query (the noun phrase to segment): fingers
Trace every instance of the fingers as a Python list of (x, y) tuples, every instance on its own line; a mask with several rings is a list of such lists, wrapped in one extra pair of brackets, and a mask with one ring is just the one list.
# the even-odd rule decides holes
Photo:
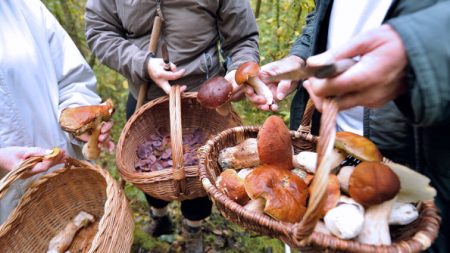
[(297, 82), (295, 82), (288, 80), (283, 80), (279, 82), (276, 91), (276, 96), (277, 100), (282, 100), (289, 94), (297, 87)]

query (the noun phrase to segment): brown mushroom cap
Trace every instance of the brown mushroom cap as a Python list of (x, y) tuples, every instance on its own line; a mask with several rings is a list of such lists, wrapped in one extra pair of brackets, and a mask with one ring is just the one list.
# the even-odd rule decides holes
[(260, 162), (260, 164), (275, 165), (279, 168), (286, 169), (293, 169), (292, 156), (292, 143), (289, 131), (284, 122), (280, 117), (275, 115), (270, 115), (265, 121), (258, 133), (257, 140), (257, 146)]
[(226, 169), (221, 173), (217, 179), (216, 184), (219, 190), (220, 190), (231, 199), (240, 204), (245, 205), (250, 199), (245, 190), (244, 184), (244, 180), (240, 177), (238, 175), (236, 171), (232, 169)]
[(382, 156), (375, 144), (371, 141), (365, 137), (351, 132), (337, 132), (336, 134), (335, 147), (342, 150), (348, 154), (362, 161), (366, 161), (373, 162), (378, 161), (379, 163), (382, 159)]
[(387, 166), (379, 162), (362, 162), (356, 166), (349, 180), (349, 193), (352, 198), (359, 203), (367, 207), (379, 204), (395, 197), (400, 192), (400, 181), (397, 175)]
[(236, 71), (235, 78), (236, 83), (239, 85), (245, 84), (249, 79), (258, 75), (260, 70), (258, 63), (250, 61), (251, 62), (246, 62), (240, 65)]
[(306, 200), (308, 196), (308, 190), (307, 186), (302, 179), (290, 171), (278, 168), (272, 165), (262, 165), (252, 170), (252, 172), (244, 179), (245, 189), (251, 199), (256, 199), (261, 198), (265, 199), (265, 203), (264, 212), (274, 218), (281, 221), (293, 223), (298, 222), (301, 220), (306, 210)]
[(226, 103), (230, 99), (232, 95), (233, 87), (231, 83), (222, 76), (216, 76), (211, 78), (203, 83), (197, 94), (197, 101), (203, 106), (210, 109), (214, 109)]
[(69, 108), (64, 109), (61, 114), (59, 123), (62, 129), (73, 134), (78, 135), (83, 133), (90, 129), (95, 127), (96, 118), (99, 116), (101, 117), (100, 123), (102, 121), (108, 121), (111, 117), (114, 111), (114, 106), (112, 101), (113, 100), (109, 99), (101, 104), (97, 105), (81, 106)]

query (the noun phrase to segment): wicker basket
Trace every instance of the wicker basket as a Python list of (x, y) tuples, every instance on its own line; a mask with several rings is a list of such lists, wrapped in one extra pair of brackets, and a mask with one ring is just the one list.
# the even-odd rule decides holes
[[(27, 252), (47, 252), (50, 240), (59, 232), (82, 210), (95, 216), (95, 222), (77, 233), (69, 248), (70, 252), (130, 252), (133, 239), (134, 223), (127, 199), (115, 180), (111, 177), (107, 171), (90, 163), (69, 158), (64, 167), (49, 173), (34, 181), (26, 191), (19, 203), (4, 223), (0, 225), (0, 252), (6, 253)], [(0, 187), (0, 198), (6, 193), (10, 185), (32, 168), (36, 163), (41, 161), (43, 157), (32, 157), (2, 179)]]
[(415, 222), (392, 231), (393, 243), (387, 246), (377, 246), (359, 243), (355, 241), (343, 240), (333, 236), (312, 231), (320, 218), (319, 206), (324, 199), (330, 169), (325, 160), (334, 146), (335, 130), (335, 119), (337, 112), (337, 107), (331, 99), (329, 103), (325, 103), (321, 121), (320, 139), (310, 134), (310, 120), (314, 106), (309, 102), (299, 130), (290, 132), (292, 140), (296, 153), (307, 150), (317, 150), (319, 157), (319, 164), (311, 188), (311, 192), (306, 213), (302, 221), (294, 224), (277, 221), (268, 216), (248, 211), (219, 191), (215, 185), (216, 180), (222, 171), (218, 163), (219, 152), (224, 148), (233, 146), (248, 138), (255, 138), (260, 128), (251, 126), (237, 127), (223, 131), (201, 148), (199, 155), (199, 164), (200, 176), (204, 188), (223, 216), (229, 220), (255, 232), (272, 237), (278, 238), (293, 247), (299, 248), (304, 252), (399, 252), (406, 253), (419, 252), (429, 247), (436, 237), (439, 229), (440, 218), (437, 213), (437, 209), (433, 202), (424, 202), (419, 204), (419, 217)]
[[(146, 193), (156, 198), (168, 201), (175, 200), (183, 200), (206, 196), (205, 192), (199, 179), (198, 166), (184, 166), (182, 144), (182, 131), (188, 132), (200, 128), (208, 137), (225, 129), (241, 125), (241, 121), (238, 115), (232, 111), (227, 117), (222, 116), (213, 110), (202, 107), (196, 100), (197, 93), (191, 92), (181, 94), (179, 85), (173, 85), (169, 95), (152, 100), (138, 109), (126, 124), (122, 132), (117, 147), (116, 160), (121, 175), (124, 180), (133, 184)], [(138, 159), (136, 149), (151, 133), (156, 132), (157, 128), (162, 126), (170, 129), (173, 166), (159, 171), (149, 172), (137, 172), (134, 165)]]

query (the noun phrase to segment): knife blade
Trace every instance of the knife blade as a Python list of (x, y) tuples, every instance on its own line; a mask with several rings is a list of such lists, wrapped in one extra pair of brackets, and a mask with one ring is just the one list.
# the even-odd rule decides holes
[(170, 60), (168, 51), (166, 43), (163, 43), (161, 48), (162, 52), (162, 57), (165, 64), (164, 66), (164, 70), (169, 71), (170, 71)]
[(272, 76), (268, 77), (270, 82), (275, 82), (283, 80), (294, 80), (292, 81), (302, 80), (310, 77), (325, 78), (330, 78), (338, 75), (346, 71), (352, 66), (358, 62), (353, 59), (343, 59), (332, 63), (326, 64), (319, 66), (310, 66), (308, 64), (305, 68), (297, 69), (287, 72)]

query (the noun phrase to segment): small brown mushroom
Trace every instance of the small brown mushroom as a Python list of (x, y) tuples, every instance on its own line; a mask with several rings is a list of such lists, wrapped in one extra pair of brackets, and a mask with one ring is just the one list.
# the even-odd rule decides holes
[(256, 94), (262, 96), (266, 99), (266, 104), (270, 106), (274, 103), (273, 95), (271, 91), (267, 86), (258, 76), (260, 69), (258, 63), (250, 61), (244, 63), (239, 66), (236, 72), (235, 78), (237, 85), (245, 85), (243, 84), (249, 85), (253, 88)]
[(231, 102), (229, 102), (232, 96), (233, 88), (232, 84), (222, 76), (216, 76), (209, 79), (202, 84), (197, 94), (197, 101), (203, 106), (210, 109), (215, 109), (220, 115), (227, 116), (231, 110)]
[(225, 169), (219, 176), (216, 181), (216, 187), (231, 199), (240, 204), (244, 205), (250, 200), (245, 190), (244, 185), (244, 179), (240, 177), (236, 171), (232, 169)]
[(80, 106), (71, 108), (67, 108), (62, 111), (59, 122), (62, 129), (76, 136), (89, 132), (90, 136), (88, 142), (83, 147), (83, 154), (86, 159), (93, 160), (97, 159), (100, 153), (100, 150), (98, 146), (98, 137), (100, 133), (102, 122), (110, 120), (114, 111), (114, 107), (111, 99), (109, 99), (100, 105)]

